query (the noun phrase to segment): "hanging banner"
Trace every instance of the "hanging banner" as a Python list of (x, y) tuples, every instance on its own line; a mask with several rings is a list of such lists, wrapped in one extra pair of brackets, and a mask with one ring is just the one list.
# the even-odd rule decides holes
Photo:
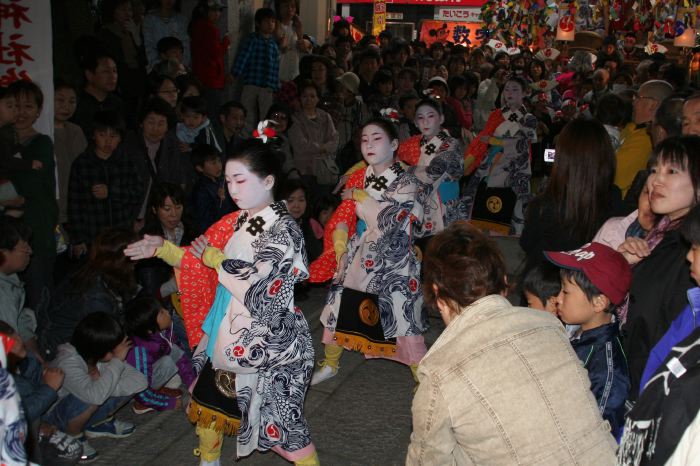
[(467, 7), (439, 7), (434, 18), (436, 20), (451, 21), (471, 21), (476, 22), (480, 21), (480, 16), (481, 12), (479, 8)]
[(482, 37), (478, 33), (483, 30), (483, 22), (455, 22), (431, 20), (425, 20), (421, 22), (420, 37), (420, 41), (423, 41), (428, 47), (435, 42), (450, 42), (465, 46), (477, 46), (481, 44)]
[(372, 30), (372, 34), (376, 36), (385, 30), (386, 24), (386, 0), (374, 0), (373, 26)]
[(44, 102), (42, 113), (34, 126), (41, 133), (53, 136), (53, 79), (51, 10), (49, 2), (45, 0), (0, 0), (0, 86), (6, 86), (19, 79), (34, 81), (43, 90)]

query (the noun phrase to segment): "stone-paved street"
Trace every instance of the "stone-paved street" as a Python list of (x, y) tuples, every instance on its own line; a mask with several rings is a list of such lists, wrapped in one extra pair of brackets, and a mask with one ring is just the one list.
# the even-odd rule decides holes
[[(309, 389), (304, 410), (323, 466), (387, 466), (404, 464), (411, 431), (411, 405), (414, 383), (408, 367), (385, 360), (365, 360), (360, 354), (346, 351), (343, 355), (339, 375)], [(103, 439), (90, 440), (101, 456), (92, 465), (148, 466), (197, 465), (199, 460), (192, 453), (198, 442), (193, 428), (182, 411), (135, 416), (128, 405), (116, 415), (136, 423), (137, 429), (133, 435), (123, 440)], [(314, 288), (306, 301), (298, 302), (311, 326), (318, 361), (322, 356), (320, 314), (326, 292), (325, 288)], [(290, 464), (273, 453), (255, 453), (235, 463), (235, 438), (225, 438), (221, 465), (272, 466)], [(516, 241), (502, 238), (499, 242), (512, 270), (518, 265), (521, 257)], [(444, 327), (439, 317), (435, 315), (430, 317), (430, 329), (425, 336), (428, 347), (434, 342)]]

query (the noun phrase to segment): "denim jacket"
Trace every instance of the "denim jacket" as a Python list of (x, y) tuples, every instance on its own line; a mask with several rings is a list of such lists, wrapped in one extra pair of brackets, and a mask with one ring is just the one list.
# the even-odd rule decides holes
[(619, 337), (618, 323), (611, 323), (585, 331), (571, 341), (573, 348), (587, 370), (590, 381), (590, 387), (597, 401), (600, 412), (604, 419), (610, 423), (612, 434), (619, 439), (624, 423), (625, 405), (630, 389), (630, 382), (627, 364)]
[(614, 464), (616, 444), (598, 410), (585, 372), (571, 346), (560, 322), (550, 314), (525, 308), (513, 307), (503, 296), (491, 295), (480, 299), (463, 309), (450, 323), (419, 364), (418, 371), (419, 385), (413, 401), (413, 429), (406, 465), (462, 465), (569, 464), (602, 466)]

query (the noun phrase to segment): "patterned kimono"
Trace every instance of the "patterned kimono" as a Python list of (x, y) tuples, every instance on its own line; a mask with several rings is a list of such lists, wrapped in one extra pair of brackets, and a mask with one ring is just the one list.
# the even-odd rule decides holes
[(15, 343), (14, 338), (3, 334), (0, 338), (0, 437), (2, 441), (0, 445), (0, 464), (8, 466), (18, 466), (28, 464), (25, 448), (28, 432), (27, 426), (19, 395), (13, 377), (7, 370), (7, 355)]
[(398, 152), (399, 159), (412, 166), (408, 169), (422, 182), (432, 186), (433, 190), (424, 207), (424, 216), (420, 224), (426, 236), (434, 235), (443, 230), (453, 222), (467, 217), (466, 213), (461, 209), (462, 205), (459, 196), (459, 181), (463, 174), (463, 147), (459, 141), (451, 136), (447, 130), (441, 129), (439, 133), (429, 140), (419, 135), (411, 138), (402, 143)]
[[(218, 273), (218, 284), (213, 304), (201, 327), (204, 332), (196, 353), (206, 352), (213, 369), (234, 372), (236, 399), (227, 401), (240, 409), (240, 425), (237, 436), (237, 457), (247, 456), (255, 449), (263, 451), (271, 449), (291, 462), (307, 456), (314, 450), (303, 413), (303, 402), (313, 368), (314, 354), (308, 325), (300, 309), (294, 306), (293, 296), (294, 285), (308, 277), (302, 231), (287, 211), (283, 202), (270, 205), (250, 218), (246, 210), (236, 217), (232, 235), (226, 241), (223, 251), (226, 257)], [(231, 417), (231, 406), (222, 406), (222, 398), (200, 390), (205, 396), (197, 397), (202, 375), (193, 392), (193, 404), (190, 408), (190, 419), (205, 428), (218, 418), (211, 417), (221, 414)]]
[(531, 197), (530, 184), (531, 176), (530, 153), (530, 144), (537, 141), (536, 131), (537, 119), (531, 114), (527, 113), (524, 106), (514, 111), (505, 107), (501, 109), (496, 109), (489, 118), (491, 122), (496, 112), (500, 122), (491, 133), (487, 132), (489, 126), (475, 138), (468, 152), (472, 152), (472, 146), (482, 145), (481, 136), (491, 136), (488, 149), (482, 158), (477, 157), (478, 167), (469, 181), (462, 199), (464, 211), (471, 217), (472, 210), (479, 185), (486, 178), (488, 187), (509, 187), (515, 192), (516, 202), (511, 221), (511, 233), (521, 234), (524, 226), (524, 212)]
[(427, 329), (421, 311), (423, 300), (420, 284), (420, 264), (413, 249), (414, 229), (423, 216), (424, 186), (398, 162), (379, 174), (375, 174), (371, 166), (364, 171), (364, 188), (369, 195), (365, 200), (356, 203), (356, 213), (359, 218), (357, 231), (348, 242), (348, 252), (335, 273), (321, 318), (325, 328), (323, 342), (363, 352), (368, 357), (384, 357), (408, 364), (417, 363), (427, 351), (421, 334)]

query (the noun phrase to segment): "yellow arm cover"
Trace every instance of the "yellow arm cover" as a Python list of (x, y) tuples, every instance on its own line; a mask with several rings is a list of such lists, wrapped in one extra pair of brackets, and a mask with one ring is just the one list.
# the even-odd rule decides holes
[(361, 160), (347, 170), (344, 174), (344, 176), (349, 176), (353, 174), (355, 172), (367, 166), (366, 162), (363, 160)]
[(202, 261), (206, 266), (214, 269), (218, 269), (226, 258), (224, 254), (220, 249), (213, 247), (207, 247), (204, 252), (202, 256)]
[(177, 246), (173, 243), (166, 240), (162, 246), (156, 249), (156, 256), (165, 262), (169, 265), (173, 267), (179, 265), (185, 253), (185, 251)]
[(363, 189), (353, 189), (352, 192), (352, 197), (355, 201), (359, 202), (363, 202), (368, 196), (368, 193)]
[(465, 158), (464, 163), (464, 174), (467, 175), (471, 174), (477, 167), (474, 166), (475, 162), (475, 158), (473, 155), (469, 155)]
[(348, 232), (342, 229), (337, 229), (332, 233), (333, 245), (336, 257), (336, 261), (339, 262), (342, 256), (347, 250)]

